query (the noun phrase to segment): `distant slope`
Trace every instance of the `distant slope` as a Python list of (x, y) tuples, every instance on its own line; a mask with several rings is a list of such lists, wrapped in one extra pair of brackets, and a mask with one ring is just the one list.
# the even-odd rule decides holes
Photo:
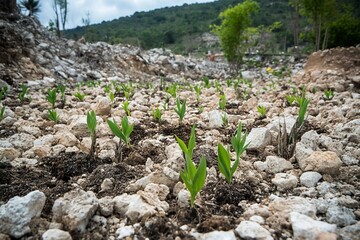
[[(220, 12), (243, 1), (235, 0), (221, 0), (210, 3), (192, 4), (185, 4), (181, 6), (172, 7), (168, 7), (147, 12), (137, 12), (129, 17), (121, 17), (117, 19), (99, 24), (90, 25), (88, 28), (80, 27), (66, 31), (66, 36), (70, 38), (78, 38), (85, 35), (87, 41), (104, 41), (112, 43), (127, 43), (140, 46), (146, 49), (157, 47), (169, 47), (180, 52), (188, 50), (194, 50), (198, 45), (194, 39), (198, 36), (205, 32), (209, 32), (209, 25), (219, 22), (218, 16)], [(267, 0), (258, 0), (262, 10), (254, 17), (254, 26), (263, 25), (268, 26), (275, 21), (285, 21), (288, 11), (287, 0), (275, 0), (270, 2)]]

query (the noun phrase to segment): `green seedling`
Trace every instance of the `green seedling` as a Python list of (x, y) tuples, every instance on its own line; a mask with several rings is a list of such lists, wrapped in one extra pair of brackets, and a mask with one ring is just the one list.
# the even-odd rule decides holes
[(324, 96), (325, 100), (330, 100), (334, 97), (334, 93), (332, 89), (326, 89), (328, 90), (324, 90)]
[(197, 193), (198, 194), (205, 184), (206, 176), (207, 172), (206, 171), (206, 160), (204, 156), (201, 158), (199, 166), (197, 168), (192, 159), (193, 152), (195, 145), (195, 126), (193, 126), (191, 132), (190, 138), (187, 146), (181, 139), (176, 136), (175, 137), (180, 147), (185, 155), (185, 165), (184, 170), (179, 173), (186, 187), (190, 193), (190, 203), (191, 207), (194, 207), (194, 204)]
[(219, 99), (219, 103), (217, 104), (219, 104), (219, 108), (224, 111), (226, 108), (226, 98), (225, 94), (221, 94)]
[(105, 85), (104, 87), (104, 91), (106, 94), (110, 93), (111, 90), (111, 86), (109, 85)]
[(110, 92), (109, 94), (109, 98), (112, 103), (113, 103), (115, 99), (115, 95), (114, 92)]
[(236, 155), (236, 159), (233, 165), (231, 167), (231, 160), (230, 153), (229, 149), (225, 149), (223, 145), (220, 142), (218, 145), (218, 166), (220, 171), (224, 176), (226, 180), (229, 184), (232, 182), (233, 175), (237, 169), (239, 165), (240, 159), (241, 154), (245, 151), (248, 145), (248, 144), (245, 145), (247, 133), (243, 137), (242, 134), (242, 127), (241, 122), (238, 126), (237, 130), (237, 134), (231, 138), (231, 143), (233, 148), (234, 148)]
[(8, 88), (7, 86), (3, 86), (1, 90), (0, 91), (0, 101), (1, 101), (7, 96)]
[(232, 85), (232, 80), (231, 79), (227, 79), (226, 82), (227, 87), (231, 87)]
[[(107, 122), (109, 127), (115, 136), (116, 136), (125, 143), (126, 146), (130, 146), (130, 136), (133, 131), (134, 126), (130, 124), (129, 124), (127, 116), (123, 116), (125, 117), (121, 120), (121, 130), (115, 120), (112, 121), (108, 119)], [(118, 156), (120, 156), (120, 161), (122, 161), (122, 142), (120, 141), (118, 145), (117, 150)]]
[(223, 114), (222, 117), (222, 127), (224, 127), (225, 128), (228, 124), (228, 119), (227, 114)]
[(198, 85), (194, 86), (194, 89), (196, 96), (198, 104), (200, 101), (200, 97), (202, 92), (200, 86), (196, 86)]
[(160, 109), (158, 108), (152, 110), (152, 115), (155, 120), (156, 121), (160, 123), (162, 120), (162, 113)]
[(48, 116), (49, 120), (50, 120), (56, 123), (58, 123), (60, 119), (60, 118), (57, 112), (55, 111), (57, 110), (51, 109), (50, 109), (48, 110), (49, 114)]
[(247, 100), (249, 97), (249, 93), (247, 89), (246, 88), (243, 90), (243, 94), (242, 95), (244, 100)]
[(66, 102), (66, 95), (65, 97), (66, 86), (61, 84), (57, 87), (58, 92), (59, 90), (61, 94), (61, 100), (62, 106), (65, 106)]
[(56, 88), (52, 90), (50, 88), (48, 91), (46, 99), (47, 99), (47, 100), (51, 105), (54, 110), (56, 102), (57, 94), (57, 90)]
[(293, 95), (286, 95), (285, 97), (288, 105), (291, 106), (292, 106), (295, 100), (295, 96)]
[(204, 87), (206, 88), (210, 88), (210, 82), (209, 77), (205, 76), (203, 77)]
[(178, 114), (179, 118), (179, 124), (182, 125), (182, 122), (186, 112), (186, 99), (185, 99), (182, 104), (178, 98), (176, 98), (176, 107), (175, 112)]
[(215, 81), (215, 86), (216, 92), (220, 92), (221, 90), (221, 86), (218, 80)]
[(131, 115), (131, 112), (129, 108), (129, 103), (127, 100), (124, 102), (122, 107), (128, 117), (129, 116)]
[(5, 110), (5, 106), (3, 106), (0, 110), (0, 121), (4, 118)]
[(299, 99), (298, 104), (299, 102), (299, 112), (297, 120), (298, 127), (301, 128), (304, 122), (306, 113), (307, 111), (308, 105), (310, 102), (311, 101), (304, 96), (306, 95), (304, 95)]
[(28, 92), (28, 86), (27, 86), (23, 84), (19, 87), (21, 87), (21, 91), (18, 96), (19, 96), (19, 99), (21, 103), (23, 103)]
[(204, 107), (203, 106), (199, 106), (199, 113), (203, 113), (204, 111)]
[(170, 94), (172, 97), (176, 98), (177, 94), (177, 84), (175, 83), (173, 84), (169, 87), (168, 88), (166, 92)]
[(90, 132), (91, 141), (90, 158), (94, 159), (95, 155), (96, 147), (96, 127), (97, 123), (96, 119), (96, 115), (94, 111), (92, 111), (87, 113), (87, 126)]
[(83, 94), (79, 92), (76, 92), (74, 95), (78, 100), (82, 102), (83, 101), (84, 101), (86, 94)]
[(257, 110), (260, 115), (261, 120), (262, 119), (265, 118), (267, 110), (266, 109), (264, 106), (259, 106), (258, 105)]

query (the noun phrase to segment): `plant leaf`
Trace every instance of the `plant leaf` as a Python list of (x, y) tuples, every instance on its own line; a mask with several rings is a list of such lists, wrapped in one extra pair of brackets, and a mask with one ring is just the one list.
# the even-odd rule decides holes
[(232, 178), (230, 167), (230, 155), (229, 151), (225, 149), (221, 143), (219, 143), (218, 146), (218, 166), (221, 173), (225, 176), (226, 179), (230, 184), (231, 180), (231, 176)]
[(121, 139), (125, 142), (126, 142), (126, 138), (124, 134), (121, 131), (119, 127), (115, 121), (115, 120), (112, 121), (108, 119), (107, 122), (109, 127), (114, 134), (116, 136)]
[(195, 193), (195, 195), (202, 189), (205, 183), (207, 170), (206, 169), (206, 159), (203, 155), (201, 159), (201, 160), (193, 180), (193, 186)]

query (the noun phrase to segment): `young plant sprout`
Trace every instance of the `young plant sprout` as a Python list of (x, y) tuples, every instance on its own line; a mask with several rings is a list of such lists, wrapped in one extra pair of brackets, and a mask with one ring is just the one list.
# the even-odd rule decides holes
[(290, 106), (293, 105), (293, 104), (295, 100), (295, 96), (293, 95), (286, 95), (285, 97), (288, 105)]
[[(112, 121), (108, 119), (107, 122), (109, 127), (115, 136), (116, 136), (121, 140), (127, 145), (125, 146), (130, 146), (130, 136), (133, 130), (134, 126), (130, 124), (129, 124), (127, 116), (123, 116), (125, 117), (121, 120), (121, 130), (115, 120)], [(120, 140), (117, 149), (118, 156), (120, 156), (120, 161), (122, 161), (122, 144)]]
[(191, 207), (194, 207), (194, 204), (197, 193), (198, 194), (205, 184), (206, 176), (207, 172), (206, 171), (206, 159), (203, 155), (197, 168), (192, 159), (193, 152), (195, 145), (195, 124), (192, 128), (190, 138), (187, 146), (181, 139), (176, 136), (175, 137), (180, 147), (185, 155), (185, 165), (184, 170), (179, 173), (186, 187), (190, 193), (190, 203)]
[(219, 103), (219, 108), (224, 111), (226, 108), (226, 98), (225, 94), (221, 94), (220, 96)]
[(110, 92), (109, 95), (110, 101), (113, 102), (114, 102), (115, 98), (115, 96), (114, 92)]
[(79, 92), (76, 92), (74, 95), (78, 100), (82, 102), (83, 101), (84, 101), (86, 94), (83, 94)]
[(56, 123), (58, 123), (60, 119), (58, 113), (55, 111), (57, 110), (51, 109), (48, 110), (49, 114), (48, 116), (49, 120), (50, 120)]
[(127, 100), (124, 102), (122, 107), (128, 117), (129, 116), (131, 115), (131, 112), (129, 108), (129, 103)]
[(261, 120), (262, 119), (265, 118), (267, 110), (266, 109), (264, 106), (259, 106), (258, 105), (257, 110), (260, 115)]
[(53, 110), (55, 108), (57, 93), (57, 89), (52, 89), (54, 90), (49, 89), (47, 95), (46, 100), (47, 98), (47, 100), (51, 105)]
[(66, 86), (61, 84), (59, 86), (58, 84), (57, 90), (60, 91), (61, 95), (61, 105), (64, 107), (66, 103), (66, 99), (65, 94)]
[(172, 97), (176, 98), (177, 94), (177, 84), (175, 83), (173, 84), (169, 87), (167, 88), (166, 92), (170, 94)]
[(111, 90), (111, 86), (109, 85), (105, 85), (104, 90), (104, 92), (108, 94), (108, 92), (109, 94)]
[(179, 118), (179, 124), (182, 125), (182, 122), (186, 112), (186, 99), (182, 102), (184, 103), (180, 103), (180, 101), (177, 97), (176, 100), (176, 107), (175, 112), (178, 114)]
[(3, 106), (0, 110), (0, 121), (4, 118), (5, 108), (5, 106)]
[(224, 127), (225, 128), (228, 124), (228, 118), (226, 113), (222, 115), (222, 127)]
[(87, 126), (90, 132), (91, 142), (90, 157), (92, 160), (95, 156), (96, 146), (96, 127), (97, 123), (96, 119), (96, 115), (94, 111), (92, 111), (87, 113)]
[(210, 88), (210, 82), (209, 77), (205, 76), (203, 77), (204, 87), (206, 88)]
[(227, 79), (226, 82), (227, 87), (231, 87), (232, 83), (232, 80), (231, 79)]
[(326, 89), (328, 90), (324, 90), (324, 96), (325, 100), (330, 100), (334, 97), (334, 93), (332, 89)]
[(19, 96), (19, 100), (22, 102), (20, 103), (24, 102), (26, 96), (28, 92), (28, 86), (27, 86), (23, 84), (19, 87), (21, 87), (21, 91), (18, 96)]
[(200, 98), (202, 91), (201, 93), (201, 89), (200, 86), (196, 85), (195, 87), (194, 85), (194, 89), (196, 96), (198, 104), (200, 102)]
[(301, 128), (304, 122), (306, 113), (307, 111), (308, 105), (310, 102), (310, 100), (305, 97), (305, 94), (303, 94), (299, 101), (299, 111), (297, 120), (297, 124), (299, 128)]
[(4, 99), (6, 96), (8, 91), (8, 87), (7, 86), (3, 86), (1, 90), (0, 91), (0, 101)]
[(241, 122), (238, 126), (237, 130), (237, 134), (231, 138), (231, 143), (233, 148), (234, 148), (236, 155), (236, 159), (233, 165), (231, 167), (231, 159), (229, 149), (225, 149), (223, 145), (220, 142), (218, 145), (218, 166), (220, 171), (224, 176), (226, 180), (229, 184), (232, 182), (233, 175), (237, 169), (237, 168), (239, 164), (241, 154), (245, 151), (248, 145), (248, 144), (245, 145), (247, 134), (243, 136), (242, 135), (242, 127)]
[(216, 80), (215, 83), (216, 92), (220, 92), (221, 88), (221, 86), (218, 80)]
[(156, 121), (160, 123), (162, 120), (162, 113), (160, 109), (158, 108), (152, 110), (152, 115), (155, 120)]

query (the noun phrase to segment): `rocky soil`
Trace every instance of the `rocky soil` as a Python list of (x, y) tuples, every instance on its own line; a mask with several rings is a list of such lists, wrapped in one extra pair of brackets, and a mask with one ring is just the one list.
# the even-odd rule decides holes
[[(105, 43), (89, 44), (59, 39), (39, 27), (34, 19), (26, 18), (13, 22), (0, 19), (0, 29), (14, 32), (1, 35), (7, 42), (24, 40), (23, 44), (11, 45), (0, 67), (1, 84), (9, 89), (0, 106), (5, 106), (4, 118), (0, 122), (0, 239), (274, 239), (360, 239), (360, 170), (359, 166), (360, 118), (360, 48), (332, 49), (312, 54), (306, 64), (283, 61), (264, 63), (264, 66), (243, 71), (243, 78), (229, 78), (227, 63), (211, 63), (205, 60), (183, 57), (162, 49), (145, 51), (129, 46), (112, 46)], [(207, 176), (205, 186), (197, 197), (195, 207), (189, 207), (189, 194), (179, 176), (185, 162), (183, 154), (175, 139), (175, 135), (188, 142), (192, 124), (196, 124), (196, 145), (193, 158), (198, 165), (201, 156), (206, 156)], [(219, 171), (217, 161), (217, 144), (222, 143), (228, 146), (239, 121), (248, 132), (248, 148), (242, 156), (232, 184), (228, 185)], [(285, 121), (288, 133), (298, 117), (299, 106), (287, 102), (286, 95), (298, 95), (302, 88), (310, 102), (305, 124), (298, 137), (294, 155), (287, 160), (278, 155), (278, 138), (281, 127)], [(123, 150), (123, 161), (118, 161), (116, 149), (119, 139), (114, 136), (106, 122), (107, 118), (119, 121), (126, 115), (123, 106), (127, 97), (129, 102), (129, 122), (134, 124), (130, 147)], [(47, 90), (55, 88), (60, 82), (67, 87), (65, 94), (66, 103), (62, 104), (59, 95), (55, 108), (61, 118), (56, 124), (48, 118), (48, 110), (52, 107), (46, 99)], [(86, 122), (86, 113), (95, 110), (97, 117), (97, 155), (95, 159), (88, 158), (91, 141)], [(176, 97), (186, 101), (186, 115), (181, 126), (175, 110), (175, 99), (168, 90), (177, 86)], [(20, 83), (31, 87), (23, 102), (19, 101)], [(156, 108), (162, 109), (162, 121), (156, 122), (151, 112)], [(226, 108), (220, 110), (219, 101), (221, 93), (226, 96)], [(261, 118), (257, 110), (258, 105), (267, 108), (266, 117)], [(334, 89), (334, 97), (326, 100), (323, 90)], [(210, 88), (204, 86), (203, 75), (210, 76)], [(73, 95), (78, 92), (87, 94), (82, 102)], [(201, 94), (198, 100), (193, 86), (201, 87)], [(114, 101), (110, 100), (108, 91), (115, 93)], [(125, 97), (124, 87), (131, 95)], [(223, 124), (224, 115), (229, 123)]]

